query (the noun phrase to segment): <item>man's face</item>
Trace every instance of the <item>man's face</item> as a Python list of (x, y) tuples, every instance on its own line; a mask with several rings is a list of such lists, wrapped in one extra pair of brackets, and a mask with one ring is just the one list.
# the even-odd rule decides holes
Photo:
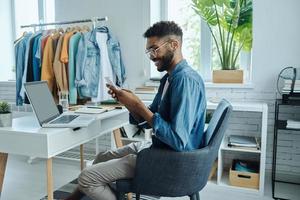
[(155, 63), (156, 66), (158, 71), (161, 72), (167, 70), (170, 66), (174, 56), (174, 52), (169, 48), (170, 42), (166, 39), (155, 37), (149, 37), (151, 38), (147, 38), (146, 52), (151, 60)]

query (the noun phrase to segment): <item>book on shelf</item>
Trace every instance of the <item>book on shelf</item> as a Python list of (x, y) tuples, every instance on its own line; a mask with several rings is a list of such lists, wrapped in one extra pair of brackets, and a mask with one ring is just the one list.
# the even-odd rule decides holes
[(158, 92), (158, 88), (154, 86), (141, 86), (143, 87), (138, 87), (135, 89), (135, 93), (152, 93), (156, 94)]
[(250, 149), (260, 149), (260, 146), (258, 138), (253, 136), (248, 136), (234, 135), (230, 135), (228, 138), (228, 146), (230, 147), (234, 147)]
[[(284, 88), (283, 86), (282, 91), (283, 93), (290, 92), (292, 88), (292, 80), (284, 80)], [(300, 93), (300, 80), (295, 80), (294, 89), (294, 93)]]
[[(286, 80), (284, 80), (285, 85), (289, 85), (292, 84), (292, 80), (288, 79)], [(300, 85), (300, 80), (295, 80), (295, 85)]]
[(300, 121), (292, 120), (287, 120), (287, 124), (286, 128), (299, 129), (300, 129)]
[(148, 101), (152, 101), (154, 99), (155, 95), (154, 93), (135, 93), (141, 100)]
[[(291, 90), (291, 86), (285, 86), (281, 89), (284, 91), (284, 90), (289, 91)], [(294, 88), (294, 90), (300, 90), (300, 85), (298, 86), (295, 85)]]
[(145, 86), (148, 86), (159, 87), (160, 83), (160, 81), (147, 81), (146, 83), (145, 81)]

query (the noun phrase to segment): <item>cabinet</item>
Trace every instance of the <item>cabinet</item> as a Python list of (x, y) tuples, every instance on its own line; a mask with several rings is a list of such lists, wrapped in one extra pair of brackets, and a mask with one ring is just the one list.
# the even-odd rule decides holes
[[(268, 111), (268, 107), (266, 103), (255, 103), (243, 102), (239, 103), (235, 102), (232, 102), (233, 112), (239, 112), (246, 113), (246, 117), (252, 113), (258, 114), (260, 117), (259, 121), (261, 121), (260, 131), (259, 129), (255, 136), (251, 133), (247, 133), (247, 131), (244, 131), (243, 135), (247, 135), (259, 137), (261, 142), (260, 149), (258, 150), (254, 149), (234, 148), (228, 147), (228, 136), (232, 134), (229, 129), (227, 130), (223, 139), (218, 155), (218, 160), (217, 175), (216, 179), (211, 181), (211, 182), (216, 184), (220, 186), (228, 187), (232, 190), (241, 191), (245, 193), (256, 194), (263, 196), (264, 192), (265, 173), (266, 155), (266, 147), (267, 131)], [(231, 163), (233, 159), (255, 160), (255, 161), (259, 162), (259, 185), (258, 189), (247, 188), (241, 187), (233, 186), (229, 184), (229, 168), (228, 164), (226, 166), (226, 162), (228, 163), (228, 159)], [(216, 103), (207, 102), (207, 110), (212, 110), (216, 109), (217, 105)], [(237, 125), (242, 127), (243, 125)], [(243, 130), (243, 127), (239, 128)]]
[[(292, 131), (298, 132), (300, 135), (300, 128), (288, 128), (287, 125), (287, 120), (289, 120), (289, 114), (288, 116), (286, 112), (284, 115), (280, 115), (283, 111), (284, 109), (289, 108), (291, 109), (288, 111), (294, 110), (291, 112), (297, 112), (300, 108), (300, 100), (289, 100), (284, 102), (280, 99), (277, 99), (275, 105), (275, 112), (274, 133), (273, 152), (272, 173), (272, 195), (274, 199), (279, 199), (277, 198), (284, 199), (291, 199), (288, 197), (289, 198), (286, 197), (292, 194), (285, 194), (281, 192), (279, 196), (284, 196), (284, 198), (282, 197), (278, 197), (276, 194), (276, 190), (277, 190), (283, 187), (287, 187), (286, 183), (287, 184), (293, 184), (289, 186), (293, 188), (296, 186), (294, 185), (300, 185), (300, 181), (294, 181), (292, 177), (293, 177), (293, 175), (289, 175), (281, 176), (280, 175), (277, 171), (278, 147), (278, 139), (281, 133), (281, 130)], [(293, 192), (293, 189), (289, 190)], [(300, 119), (299, 122), (300, 124)]]

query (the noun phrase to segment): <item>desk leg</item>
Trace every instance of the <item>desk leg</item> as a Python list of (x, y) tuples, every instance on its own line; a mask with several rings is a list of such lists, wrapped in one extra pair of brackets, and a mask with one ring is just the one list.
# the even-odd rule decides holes
[(1, 197), (3, 183), (4, 181), (4, 179), (6, 167), (8, 155), (7, 153), (0, 153), (0, 195)]
[(81, 144), (80, 147), (80, 164), (81, 172), (84, 168), (84, 155), (83, 144)]
[[(115, 138), (115, 143), (117, 148), (124, 146), (122, 140), (121, 132), (120, 129), (115, 129), (117, 130), (113, 130), (114, 140)], [(132, 200), (132, 193), (128, 193), (127, 195), (127, 199), (130, 200)]]
[(48, 200), (53, 200), (53, 181), (52, 166), (52, 158), (48, 158), (50, 159), (47, 159), (47, 188)]
[(123, 146), (123, 143), (121, 137), (121, 133), (120, 129), (115, 129), (117, 130), (113, 130), (113, 133), (115, 141), (116, 147), (118, 148)]

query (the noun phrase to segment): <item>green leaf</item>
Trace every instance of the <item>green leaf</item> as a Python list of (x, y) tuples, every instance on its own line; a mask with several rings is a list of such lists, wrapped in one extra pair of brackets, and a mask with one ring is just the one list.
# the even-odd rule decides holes
[[(236, 68), (236, 66), (231, 66), (235, 64), (234, 59), (241, 48), (246, 51), (251, 51), (252, 45), (252, 0), (192, 0), (192, 6), (196, 14), (197, 14), (208, 24), (210, 28), (219, 25), (220, 29), (216, 29), (214, 33), (210, 30), (213, 35), (214, 41), (217, 47), (220, 47), (219, 56), (220, 61), (223, 66), (221, 67), (228, 69), (228, 67), (232, 68)], [(214, 35), (220, 35), (217, 37)]]

